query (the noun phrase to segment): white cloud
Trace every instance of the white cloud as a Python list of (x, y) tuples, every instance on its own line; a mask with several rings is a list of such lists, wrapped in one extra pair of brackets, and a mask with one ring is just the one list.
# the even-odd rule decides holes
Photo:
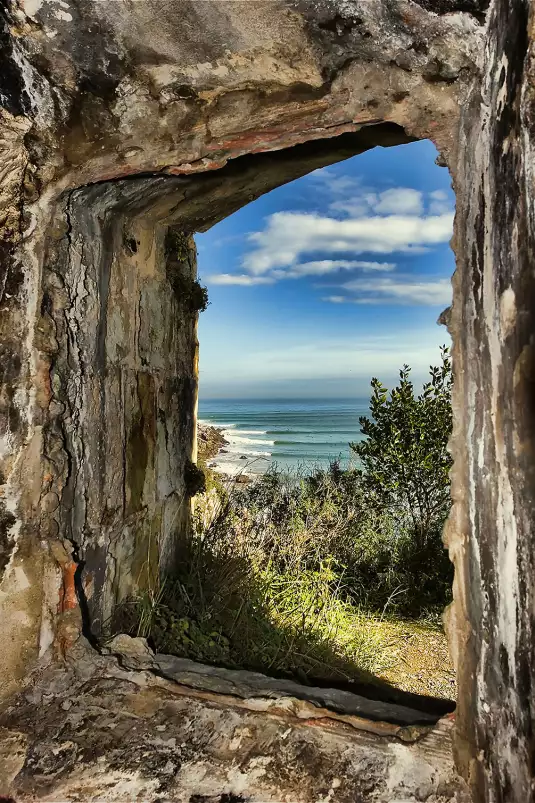
[[(399, 368), (406, 362), (413, 368), (415, 376), (426, 376), (429, 364), (437, 364), (439, 357), (439, 346), (449, 338), (442, 327), (433, 325), (422, 329), (413, 329), (380, 335), (357, 335), (341, 338), (324, 333), (315, 338), (309, 336), (306, 340), (302, 337), (289, 338), (286, 332), (283, 341), (272, 332), (262, 343), (255, 343), (255, 348), (236, 351), (234, 347), (225, 348), (221, 341), (222, 333), (210, 344), (204, 343), (201, 380), (204, 372), (213, 380), (228, 386), (228, 377), (232, 376), (232, 381), (244, 380), (248, 383), (260, 381), (299, 380), (343, 378), (363, 381), (367, 389), (371, 376), (378, 376), (386, 380), (396, 379)], [(273, 333), (276, 342), (270, 343)], [(235, 346), (235, 332), (232, 341)]]
[(435, 215), (443, 214), (452, 211), (452, 204), (446, 192), (441, 190), (430, 192), (429, 196), (430, 200), (429, 209), (430, 214)]
[(333, 169), (326, 168), (322, 168), (312, 172), (309, 177), (314, 181), (319, 183), (328, 191), (333, 195), (346, 193), (348, 191), (354, 191), (360, 184), (360, 179), (347, 176), (338, 176)]
[(271, 275), (279, 279), (290, 278), (299, 278), (303, 276), (316, 276), (328, 274), (341, 270), (355, 270), (359, 269), (366, 272), (373, 271), (391, 271), (396, 267), (395, 263), (385, 262), (359, 261), (345, 260), (319, 260), (294, 265), (290, 270), (277, 269), (273, 271)]
[(336, 213), (342, 213), (347, 216), (353, 218), (363, 217), (369, 214), (371, 206), (366, 199), (362, 197), (355, 197), (347, 200), (341, 200), (333, 202), (329, 205), (329, 210)]
[(378, 215), (422, 215), (424, 208), (424, 194), (420, 191), (410, 188), (399, 187), (386, 190), (380, 193), (362, 190), (358, 195), (341, 200), (334, 201), (329, 207), (331, 211), (341, 212), (351, 217), (362, 217), (374, 213)]
[(423, 211), (423, 194), (416, 190), (408, 188), (394, 188), (382, 192), (378, 197), (378, 201), (373, 207), (374, 211), (381, 214), (420, 215)]
[[(332, 274), (339, 271), (388, 272), (396, 270), (396, 263), (392, 261), (377, 261), (348, 258), (364, 254), (426, 253), (434, 246), (449, 241), (452, 231), (453, 213), (448, 193), (442, 190), (425, 193), (409, 187), (393, 187), (380, 192), (362, 186), (359, 179), (336, 174), (333, 170), (324, 169), (311, 174), (311, 178), (337, 199), (328, 207), (333, 213), (280, 211), (265, 219), (264, 230), (244, 235), (253, 248), (243, 256), (240, 274), (214, 274), (207, 279), (210, 284), (250, 286), (272, 284), (281, 280)], [(415, 282), (413, 288), (404, 280), (380, 288), (378, 284), (374, 296), (405, 299), (413, 303), (433, 303), (432, 298), (445, 296), (444, 287), (434, 288), (427, 282)], [(374, 297), (364, 292), (357, 303), (374, 303)], [(308, 255), (321, 258), (307, 260)]]
[(207, 277), (205, 281), (209, 284), (220, 285), (238, 285), (242, 286), (263, 285), (273, 284), (275, 279), (270, 277), (254, 276), (243, 274), (232, 274), (224, 273), (222, 274), (214, 274)]
[(396, 264), (389, 262), (358, 261), (344, 260), (319, 260), (294, 265), (290, 270), (280, 269), (273, 270), (269, 275), (259, 276), (244, 274), (232, 274), (226, 273), (209, 275), (206, 280), (208, 284), (249, 286), (258, 285), (270, 285), (279, 280), (301, 278), (307, 276), (321, 276), (343, 270), (355, 270), (359, 269), (364, 272), (378, 271), (383, 272), (395, 270)]
[(367, 216), (371, 214), (388, 215), (422, 215), (426, 204), (430, 215), (440, 215), (452, 212), (454, 204), (451, 194), (443, 190), (437, 190), (425, 193), (410, 187), (392, 187), (381, 192), (373, 188), (364, 186), (361, 178), (342, 175), (334, 168), (323, 168), (310, 174), (311, 178), (333, 197), (329, 207), (332, 212), (341, 213), (352, 218)]
[[(384, 277), (364, 280), (359, 279), (345, 283), (342, 287), (346, 290), (358, 294), (357, 298), (348, 297), (343, 299), (352, 303), (366, 304), (375, 303), (390, 303), (435, 306), (446, 306), (451, 303), (452, 293), (451, 283), (449, 279), (438, 279), (434, 281), (422, 280), (418, 277), (407, 279)], [(333, 301), (333, 296), (324, 300)], [(341, 303), (337, 301), (333, 303)]]
[(258, 247), (244, 257), (243, 266), (246, 271), (254, 275), (262, 275), (274, 269), (293, 266), (303, 254), (321, 252), (327, 254), (350, 252), (355, 254), (368, 253), (420, 252), (428, 246), (449, 241), (451, 236), (453, 217), (451, 213), (436, 216), (422, 217), (409, 215), (371, 216), (355, 219), (339, 220), (314, 214), (287, 212), (279, 212), (270, 216), (264, 231), (252, 234), (249, 238)]
[(397, 263), (387, 262), (379, 262), (365, 261), (355, 262), (355, 266), (359, 268), (365, 272), (370, 271), (390, 271), (395, 269)]

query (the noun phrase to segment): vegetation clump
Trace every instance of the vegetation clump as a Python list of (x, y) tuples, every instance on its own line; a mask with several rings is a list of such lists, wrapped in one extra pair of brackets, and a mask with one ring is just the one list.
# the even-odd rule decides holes
[(200, 284), (198, 281), (177, 273), (172, 278), (172, 284), (173, 290), (177, 298), (182, 302), (189, 312), (194, 313), (199, 313), (205, 311), (209, 305), (208, 291), (206, 287)]
[(412, 536), (422, 550), (430, 540), (436, 540), (437, 530), (441, 530), (450, 506), (449, 476), (452, 460), (447, 450), (447, 444), (452, 425), (451, 395), (452, 375), (448, 350), (444, 347), (441, 352), (442, 359), (440, 367), (430, 367), (431, 380), (424, 385), (422, 393), (416, 397), (410, 377), (410, 368), (405, 365), (401, 371), (399, 384), (388, 397), (388, 391), (376, 378), (372, 379), (371, 418), (361, 417), (359, 421), (366, 440), (350, 446), (361, 462), (363, 486), (367, 495), (377, 503), (402, 516), (409, 515), (411, 520)]
[[(344, 469), (337, 461), (328, 467), (289, 475), (274, 467), (247, 487), (212, 487), (210, 513), (198, 509), (193, 537), (184, 545), (177, 575), (167, 580), (157, 600), (138, 622), (138, 634), (150, 637), (156, 649), (210, 662), (296, 677), (305, 682), (370, 680), (374, 674), (391, 679), (403, 664), (414, 662), (415, 644), (422, 645), (422, 631), (444, 644), (440, 623), (441, 610), (450, 601), (452, 570), (440, 537), (449, 506), (449, 468), (452, 462), (446, 447), (451, 428), (451, 365), (447, 349), (443, 349), (441, 367), (431, 369), (431, 381), (416, 395), (406, 366), (401, 370), (399, 385), (389, 393), (375, 378), (372, 382), (371, 417), (359, 420), (366, 439), (351, 447), (360, 465)], [(435, 685), (411, 687), (443, 696), (453, 696), (453, 675), (445, 663), (445, 647), (436, 663)]]
[(185, 493), (190, 498), (206, 491), (206, 478), (203, 470), (190, 460), (187, 460), (184, 472)]
[(205, 311), (209, 305), (208, 290), (194, 278), (195, 270), (195, 244), (191, 234), (169, 227), (165, 239), (166, 271), (168, 279), (175, 296), (190, 313), (199, 313)]

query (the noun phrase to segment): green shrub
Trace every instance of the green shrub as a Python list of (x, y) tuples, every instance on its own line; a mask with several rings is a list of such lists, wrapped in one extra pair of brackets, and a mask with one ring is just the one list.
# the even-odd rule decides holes
[(336, 575), (329, 563), (322, 564), (317, 570), (302, 571), (295, 575), (277, 572), (267, 561), (258, 562), (258, 555), (254, 549), (249, 552), (244, 541), (234, 542), (230, 529), (224, 530), (217, 524), (202, 534), (196, 533), (180, 557), (178, 571), (172, 579), (168, 579), (156, 598), (137, 602), (143, 629), (132, 627), (132, 633), (149, 637), (157, 650), (205, 662), (265, 672), (274, 675), (299, 678), (303, 683), (313, 679), (372, 681), (373, 676), (389, 667), (392, 658), (389, 639), (377, 628), (373, 628), (370, 618), (343, 597)]
[(209, 305), (208, 290), (197, 281), (176, 272), (172, 278), (171, 284), (176, 297), (182, 302), (189, 312), (194, 313), (199, 313), (205, 311)]
[(204, 471), (198, 466), (190, 460), (187, 460), (184, 471), (185, 492), (188, 497), (192, 497), (198, 494), (203, 494), (206, 490), (206, 479)]
[[(383, 620), (396, 614), (435, 623), (451, 596), (452, 569), (440, 535), (450, 505), (448, 472), (452, 461), (446, 448), (451, 426), (451, 366), (446, 348), (442, 350), (442, 366), (431, 369), (431, 381), (416, 396), (406, 366), (400, 373), (400, 383), (389, 393), (375, 378), (372, 382), (371, 418), (360, 419), (365, 441), (351, 446), (360, 461), (360, 468), (343, 469), (337, 461), (328, 467), (287, 473), (274, 466), (251, 485), (222, 488), (220, 482), (210, 482), (210, 504), (199, 505), (192, 539), (183, 544), (177, 571), (150, 600), (138, 601), (137, 624), (131, 624), (131, 632), (150, 636), (157, 649), (200, 660), (307, 679), (369, 679), (369, 673), (385, 671), (393, 657)], [(201, 472), (191, 464), (186, 471), (188, 494), (202, 492)]]
[(191, 313), (198, 313), (206, 310), (209, 304), (207, 288), (201, 285), (193, 276), (195, 272), (195, 244), (190, 233), (181, 231), (170, 226), (166, 234), (164, 246), (166, 259), (166, 271), (167, 277), (176, 298)]
[(442, 519), (435, 521), (435, 530), (423, 541), (414, 535), (412, 518), (397, 507), (390, 510), (377, 494), (370, 491), (361, 471), (355, 469), (343, 470), (334, 462), (329, 469), (318, 469), (306, 477), (287, 476), (273, 468), (253, 485), (233, 495), (231, 502), (233, 517), (228, 519), (222, 529), (229, 528), (281, 574), (317, 570), (325, 561), (329, 561), (343, 587), (343, 595), (359, 606), (373, 612), (391, 611), (417, 617), (434, 609), (442, 609), (451, 599), (452, 567), (441, 540)]
[(450, 506), (449, 473), (452, 463), (447, 447), (452, 425), (451, 394), (452, 377), (451, 364), (447, 347), (442, 347), (442, 365), (430, 368), (431, 380), (425, 384), (422, 393), (416, 397), (410, 378), (410, 367), (404, 366), (400, 373), (400, 383), (389, 393), (377, 378), (372, 379), (371, 418), (363, 417), (359, 419), (365, 440), (350, 447), (362, 464), (364, 487), (375, 503), (385, 507), (404, 522), (408, 516), (412, 524), (412, 535), (423, 549), (429, 539), (435, 539), (442, 526)]

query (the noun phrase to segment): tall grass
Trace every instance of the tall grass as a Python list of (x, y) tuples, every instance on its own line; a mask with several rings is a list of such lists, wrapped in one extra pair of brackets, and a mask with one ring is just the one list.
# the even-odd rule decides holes
[(302, 680), (369, 681), (391, 669), (396, 660), (394, 613), (419, 599), (419, 616), (436, 616), (437, 588), (428, 593), (424, 573), (438, 570), (436, 566), (416, 567), (419, 584), (410, 572), (415, 563), (407, 562), (409, 537), (398, 520), (373, 506), (360, 489), (358, 472), (343, 471), (334, 463), (329, 470), (290, 476), (274, 469), (249, 487), (213, 488), (198, 502), (192, 539), (182, 545), (176, 574), (129, 609), (127, 626), (130, 632), (150, 638), (156, 650), (188, 657), (199, 661), (251, 669)]
[(310, 679), (370, 680), (372, 675), (379, 674), (390, 666), (391, 654), (389, 637), (367, 616), (343, 597), (332, 569), (327, 564), (292, 575), (259, 565), (253, 557), (217, 548), (196, 536), (191, 545), (192, 549), (183, 555), (180, 570), (173, 580), (167, 580), (157, 597), (145, 595), (136, 605), (137, 626), (136, 634), (151, 638), (157, 650), (206, 662), (261, 671), (280, 676), (296, 676), (303, 681)]

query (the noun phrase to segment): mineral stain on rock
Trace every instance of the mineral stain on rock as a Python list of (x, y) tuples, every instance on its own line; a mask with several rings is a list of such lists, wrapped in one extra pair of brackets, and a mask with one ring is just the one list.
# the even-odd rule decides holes
[(12, 528), (16, 522), (15, 516), (10, 512), (6, 510), (4, 505), (0, 501), (0, 580), (8, 563), (14, 546), (13, 540), (10, 534)]
[(126, 479), (127, 497), (127, 513), (131, 514), (139, 511), (143, 505), (143, 493), (148, 463), (154, 452), (156, 421), (156, 412), (154, 380), (150, 374), (143, 372), (139, 372), (136, 378), (137, 408), (134, 409), (133, 418), (127, 441), (126, 454), (127, 475)]

